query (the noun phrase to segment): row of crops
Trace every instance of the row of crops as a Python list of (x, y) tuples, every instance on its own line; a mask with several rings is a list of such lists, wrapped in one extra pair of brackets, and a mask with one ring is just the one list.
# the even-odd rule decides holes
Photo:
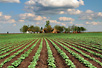
[[(28, 66), (25, 68), (36, 68), (36, 67), (38, 63), (38, 61), (44, 60), (39, 58), (41, 55), (45, 55), (46, 54), (41, 54), (42, 50), (42, 49), (44, 45), (43, 43), (45, 42), (46, 44), (47, 52), (44, 53), (47, 53), (48, 57), (47, 59), (46, 57), (46, 61), (40, 63), (44, 63), (43, 64), (46, 62), (48, 63), (45, 66), (49, 68), (59, 68), (60, 64), (59, 66), (57, 62), (56, 62), (57, 60), (55, 55), (54, 56), (53, 48), (51, 47), (52, 45), (58, 54), (55, 54), (60, 56), (58, 58), (60, 59), (65, 61), (64, 62), (67, 66), (69, 68), (81, 68), (80, 66), (76, 65), (75, 61), (71, 61), (73, 60), (67, 55), (67, 53), (74, 57), (74, 60), (76, 60), (80, 63), (79, 64), (83, 65), (83, 68), (101, 68), (102, 66), (102, 50), (100, 48), (91, 46), (92, 45), (87, 44), (87, 45), (83, 43), (81, 45), (81, 42), (77, 42), (76, 40), (76, 43), (74, 39), (74, 41), (66, 38), (65, 39), (63, 38), (59, 39), (61, 38), (52, 38), (54, 39), (48, 38), (35, 38), (33, 39), (21, 40), (16, 41), (16, 43), (7, 44), (7, 43), (3, 45), (0, 45), (0, 68), (22, 68), (19, 66), (23, 63)], [(29, 57), (31, 57), (30, 55), (31, 53), (35, 55), (32, 56), (32, 58), (30, 58), (29, 62), (26, 61), (26, 63), (23, 61), (25, 60)], [(38, 45), (37, 51), (34, 54), (33, 52)], [(97, 65), (94, 64), (97, 63)], [(63, 67), (65, 66), (64, 64)], [(61, 49), (62, 48), (64, 49)], [(87, 52), (84, 52), (85, 51)]]
[[(0, 35), (0, 68), (102, 68), (102, 37), (102, 33), (97, 34), (99, 33), (94, 34), (90, 33), (91, 34), (85, 33), (87, 34), (35, 34), (22, 34), (16, 35), (18, 34), (12, 35)], [(43, 58), (42, 55), (44, 55), (47, 54), (47, 58)], [(46, 46), (46, 49), (42, 49), (44, 48), (44, 45)], [(45, 44), (42, 43), (47, 43)], [(48, 51), (45, 51), (46, 50)], [(45, 53), (42, 53), (43, 52)]]

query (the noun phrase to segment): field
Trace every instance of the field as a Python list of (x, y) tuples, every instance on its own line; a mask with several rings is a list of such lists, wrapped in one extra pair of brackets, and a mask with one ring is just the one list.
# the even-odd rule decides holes
[(59, 34), (51, 34), (47, 33), (49, 34), (0, 34), (0, 68), (102, 68), (102, 33), (89, 33), (71, 34), (63, 34), (65, 33)]

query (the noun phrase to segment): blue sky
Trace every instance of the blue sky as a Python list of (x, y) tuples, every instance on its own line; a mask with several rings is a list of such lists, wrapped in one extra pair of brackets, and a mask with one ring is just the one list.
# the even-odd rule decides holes
[(101, 10), (102, 3), (101, 5), (102, 1), (100, 0), (7, 0), (3, 1), (5, 0), (0, 0), (0, 33), (6, 33), (8, 31), (12, 33), (16, 33), (21, 31), (19, 29), (24, 25), (32, 25), (41, 27), (42, 26), (43, 28), (46, 22), (46, 20), (50, 20), (50, 25), (51, 23), (52, 27), (56, 25), (61, 25), (67, 27), (73, 25), (73, 24), (78, 26), (82, 26), (86, 28), (88, 32), (89, 31), (102, 31), (102, 8)]

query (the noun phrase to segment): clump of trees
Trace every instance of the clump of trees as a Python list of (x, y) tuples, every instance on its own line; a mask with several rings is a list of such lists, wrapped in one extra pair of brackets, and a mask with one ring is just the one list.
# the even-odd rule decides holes
[(35, 33), (36, 31), (37, 33), (40, 32), (40, 27), (39, 26), (35, 26), (31, 25), (32, 26), (27, 25), (29, 26), (25, 25), (19, 30), (24, 33), (28, 31), (31, 31)]
[(66, 33), (70, 33), (71, 32), (76, 33), (80, 33), (87, 30), (86, 29), (86, 28), (73, 25), (71, 26), (66, 27), (58, 25), (55, 25), (53, 29), (52, 26), (51, 28), (50, 21), (46, 21), (46, 23), (45, 28), (41, 27), (41, 28), (38, 26), (32, 26), (34, 25), (29, 26), (25, 25), (19, 30), (24, 33), (28, 31), (32, 31), (33, 33), (37, 32), (38, 34), (38, 32), (43, 33), (41, 32), (48, 33), (52, 33), (54, 31), (57, 33), (64, 33), (62, 32)]

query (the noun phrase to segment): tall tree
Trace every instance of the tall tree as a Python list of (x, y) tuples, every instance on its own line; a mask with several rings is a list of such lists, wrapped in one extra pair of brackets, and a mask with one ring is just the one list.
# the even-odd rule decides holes
[(25, 25), (19, 30), (24, 33), (25, 32), (27, 31), (29, 27), (26, 25)]
[(50, 25), (50, 21), (48, 21), (50, 20), (46, 21), (46, 23), (45, 27), (48, 27)]
[(40, 32), (40, 27), (36, 26), (34, 28), (35, 32), (38, 32), (36, 33)]
[(82, 27), (80, 27), (81, 32), (82, 31), (86, 31), (86, 28)]
[(60, 33), (63, 32), (63, 26), (56, 25), (54, 28)]
[(33, 31), (34, 30), (34, 26), (32, 24), (28, 29), (28, 31)]

